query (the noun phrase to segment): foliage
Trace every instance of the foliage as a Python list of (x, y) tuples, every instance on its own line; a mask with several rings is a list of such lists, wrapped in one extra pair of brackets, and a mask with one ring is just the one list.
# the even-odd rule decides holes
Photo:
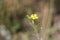
[(15, 22), (11, 28), (11, 30), (13, 33), (17, 31), (15, 30), (17, 30), (21, 27), (20, 24), (21, 23)]

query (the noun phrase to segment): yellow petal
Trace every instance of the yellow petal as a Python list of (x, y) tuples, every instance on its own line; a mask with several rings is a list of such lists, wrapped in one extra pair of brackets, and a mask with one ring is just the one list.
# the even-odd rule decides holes
[(31, 18), (32, 19), (34, 19), (34, 15), (32, 13)]
[(38, 19), (38, 17), (35, 18)]
[(38, 14), (34, 14), (35, 18), (37, 15)]
[(32, 14), (31, 17), (32, 18), (35, 16)]
[(39, 19), (38, 18), (37, 14), (34, 14), (35, 19)]
[(32, 19), (35, 20), (34, 16)]

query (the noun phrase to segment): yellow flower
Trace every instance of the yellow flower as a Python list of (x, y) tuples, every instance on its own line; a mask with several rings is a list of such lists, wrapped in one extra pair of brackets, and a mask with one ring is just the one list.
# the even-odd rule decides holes
[(30, 16), (32, 20), (38, 19), (38, 18), (37, 14), (33, 14)]
[(33, 14), (29, 15), (31, 16), (27, 15), (28, 19), (32, 19), (31, 20), (34, 25), (34, 20), (37, 19), (38, 19), (38, 17), (36, 13)]
[(33, 20), (38, 19), (38, 18), (37, 14), (33, 14), (29, 15), (31, 16), (27, 15), (28, 18)]

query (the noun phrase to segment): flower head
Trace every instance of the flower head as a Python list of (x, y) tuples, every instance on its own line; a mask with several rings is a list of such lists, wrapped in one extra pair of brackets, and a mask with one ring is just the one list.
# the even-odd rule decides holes
[(38, 18), (37, 14), (31, 14), (31, 16), (30, 16), (32, 20), (38, 19)]
[(32, 14), (29, 16), (28, 14), (27, 17), (32, 20), (38, 19), (38, 17), (36, 13)]
[(38, 19), (38, 17), (36, 13), (29, 15), (27, 15), (28, 19), (31, 19), (32, 21), (33, 24), (34, 22), (35, 21), (33, 20)]

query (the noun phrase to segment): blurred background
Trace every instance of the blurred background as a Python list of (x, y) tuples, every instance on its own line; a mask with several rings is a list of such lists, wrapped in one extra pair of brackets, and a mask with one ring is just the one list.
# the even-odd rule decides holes
[(0, 0), (0, 40), (60, 40), (60, 0)]

